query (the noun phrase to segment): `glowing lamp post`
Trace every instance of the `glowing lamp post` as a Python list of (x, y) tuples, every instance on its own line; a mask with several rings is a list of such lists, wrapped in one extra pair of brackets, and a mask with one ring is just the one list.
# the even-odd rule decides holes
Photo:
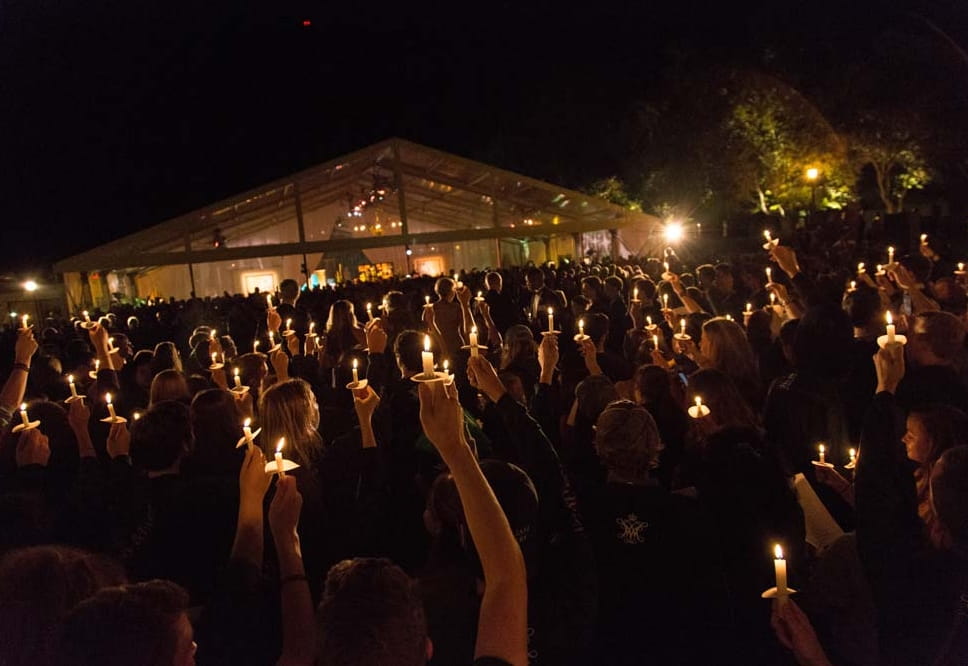
[(820, 175), (819, 168), (811, 167), (806, 169), (805, 176), (807, 181), (811, 187), (811, 212), (816, 211), (816, 190)]

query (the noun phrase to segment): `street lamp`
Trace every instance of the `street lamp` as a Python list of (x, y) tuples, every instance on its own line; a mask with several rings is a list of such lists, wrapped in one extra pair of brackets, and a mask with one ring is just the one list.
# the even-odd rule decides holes
[(820, 174), (819, 168), (814, 167), (806, 168), (805, 176), (811, 187), (811, 212), (816, 211), (816, 189)]
[(674, 221), (669, 221), (665, 226), (663, 230), (664, 241), (668, 244), (676, 244), (682, 240), (684, 236), (684, 231), (681, 223)]

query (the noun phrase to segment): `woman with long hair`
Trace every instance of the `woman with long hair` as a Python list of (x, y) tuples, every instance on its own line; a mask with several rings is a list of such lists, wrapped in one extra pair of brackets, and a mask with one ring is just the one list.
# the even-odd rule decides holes
[(638, 405), (645, 407), (654, 419), (662, 440), (663, 447), (659, 455), (659, 466), (655, 475), (665, 484), (669, 485), (681, 460), (689, 427), (689, 419), (682, 405), (681, 389), (678, 385), (678, 380), (665, 369), (656, 365), (642, 365), (637, 369), (633, 379), (633, 389), (635, 401)]
[(155, 348), (151, 363), (151, 367), (152, 377), (165, 370), (174, 370), (179, 372), (183, 372), (183, 365), (180, 353), (173, 342), (169, 341), (158, 343)]
[(194, 445), (188, 461), (192, 472), (205, 474), (237, 476), (242, 458), (235, 447), (242, 434), (241, 419), (236, 400), (231, 392), (220, 389), (207, 389), (196, 394), (190, 406), (190, 414)]
[(693, 358), (700, 367), (719, 370), (731, 378), (751, 408), (758, 411), (762, 404), (763, 395), (757, 362), (743, 329), (738, 323), (724, 317), (716, 317), (706, 321), (703, 325), (698, 349), (689, 344)]
[(284, 457), (304, 466), (310, 466), (317, 461), (322, 451), (323, 443), (318, 431), (319, 423), (319, 407), (309, 384), (301, 379), (292, 379), (273, 385), (263, 393), (259, 401), (261, 421), (263, 432), (260, 438), (267, 460), (271, 460), (281, 438), (285, 438)]
[(534, 388), (540, 378), (540, 366), (538, 362), (537, 349), (533, 333), (529, 327), (518, 324), (510, 327), (505, 335), (501, 354), (500, 371), (512, 373), (521, 379), (526, 396), (529, 402), (534, 393)]
[(325, 339), (325, 352), (330, 366), (338, 365), (345, 354), (355, 348), (365, 345), (365, 336), (362, 328), (357, 321), (353, 304), (347, 300), (339, 300), (331, 305), (326, 325)]
[(158, 403), (169, 400), (173, 400), (187, 403), (191, 395), (186, 377), (182, 372), (172, 369), (167, 369), (158, 373), (152, 381), (149, 396), (149, 408)]

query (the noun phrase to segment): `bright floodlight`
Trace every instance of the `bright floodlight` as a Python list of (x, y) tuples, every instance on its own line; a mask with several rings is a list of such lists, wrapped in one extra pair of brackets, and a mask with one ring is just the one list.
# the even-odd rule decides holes
[(682, 240), (684, 233), (682, 225), (677, 222), (668, 222), (664, 228), (663, 233), (665, 241), (670, 244), (677, 243)]
[(24, 289), (29, 292), (35, 292), (38, 288), (38, 283), (33, 280), (27, 280), (23, 285)]
[(818, 179), (819, 175), (819, 170), (816, 168), (808, 168), (806, 171), (806, 178), (810, 181), (814, 181)]

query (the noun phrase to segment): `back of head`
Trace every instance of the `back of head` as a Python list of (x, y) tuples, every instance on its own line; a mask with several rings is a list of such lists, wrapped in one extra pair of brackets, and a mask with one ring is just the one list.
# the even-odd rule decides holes
[(152, 362), (152, 374), (156, 375), (165, 370), (172, 369), (178, 371), (182, 371), (182, 363), (181, 358), (176, 346), (171, 342), (161, 342), (155, 346)]
[(307, 465), (317, 458), (321, 452), (322, 442), (317, 430), (319, 423), (319, 409), (314, 395), (309, 384), (302, 379), (291, 379), (274, 385), (261, 395), (259, 412), (262, 420), (263, 432), (261, 439), (263, 450), (268, 458), (273, 454), (280, 439), (284, 437), (287, 457), (302, 465)]
[(36, 546), (8, 552), (0, 562), (0, 626), (4, 627), (0, 635), (0, 663), (10, 666), (45, 666), (53, 663), (53, 646), (62, 621), (73, 607), (103, 587), (121, 584), (126, 580), (121, 566), (106, 557), (66, 546)]
[(536, 358), (537, 348), (531, 329), (523, 325), (517, 324), (510, 327), (505, 335), (506, 355), (506, 363), (501, 363), (504, 367), (513, 362), (529, 358)]
[(656, 467), (662, 446), (657, 427), (651, 415), (646, 409), (626, 400), (621, 400), (610, 403), (599, 416), (596, 423), (595, 446), (599, 457), (609, 472), (629, 481), (646, 481), (650, 470)]
[(730, 375), (735, 381), (755, 381), (758, 377), (756, 361), (744, 331), (740, 325), (734, 321), (721, 317), (717, 317), (704, 322), (702, 329), (702, 338), (707, 339), (710, 351), (710, 359), (712, 366)]
[(191, 449), (192, 437), (189, 409), (183, 402), (169, 400), (152, 404), (143, 417), (132, 422), (130, 448), (132, 460), (148, 471), (161, 471), (169, 468)]
[(591, 313), (584, 316), (584, 328), (585, 334), (589, 336), (594, 344), (598, 345), (605, 337), (608, 334), (610, 323), (608, 316), (601, 313)]
[(795, 366), (798, 373), (819, 378), (835, 377), (844, 373), (849, 367), (849, 356), (853, 339), (853, 331), (847, 315), (839, 306), (829, 303), (810, 308), (800, 320), (797, 326), (794, 347)]
[(293, 302), (299, 296), (299, 284), (294, 279), (288, 278), (282, 281), (279, 286), (279, 289), (281, 297), (288, 302)]
[(851, 325), (858, 328), (865, 327), (879, 322), (883, 308), (881, 303), (879, 291), (866, 284), (861, 284), (852, 291), (847, 293), (843, 301), (843, 306), (849, 318)]
[(188, 604), (188, 595), (181, 587), (169, 581), (156, 580), (143, 583), (105, 588), (77, 606), (70, 614), (64, 624), (60, 647), (61, 661), (66, 666), (171, 666), (183, 651), (192, 649), (190, 634), (183, 636), (179, 626)]
[[(398, 363), (411, 372), (419, 372), (422, 368), (421, 354), (424, 349), (424, 334), (414, 330), (405, 330), (398, 335), (394, 343), (394, 352), (398, 360)], [(431, 350), (436, 351), (434, 338), (431, 337)]]
[(932, 311), (918, 314), (913, 324), (913, 334), (918, 345), (922, 345), (941, 361), (951, 363), (958, 359), (964, 351), (965, 327), (959, 318), (947, 312)]
[(933, 467), (931, 479), (931, 493), (933, 508), (938, 519), (950, 537), (954, 547), (964, 555), (968, 555), (968, 446), (963, 445), (952, 448), (945, 452)]
[(172, 369), (161, 371), (156, 375), (152, 381), (149, 393), (149, 406), (158, 402), (175, 400), (186, 401), (191, 397), (187, 380), (182, 372)]
[(594, 423), (609, 404), (618, 400), (618, 393), (611, 381), (605, 375), (592, 375), (581, 381), (575, 389), (576, 400), (578, 401), (578, 414)]
[(427, 660), (427, 630), (422, 601), (415, 584), (403, 570), (386, 559), (358, 558), (337, 563), (329, 571), (322, 600), (317, 611), (318, 664), (352, 664), (356, 666), (423, 666)]
[(435, 292), (443, 299), (445, 299), (454, 293), (456, 285), (452, 279), (448, 277), (439, 277), (435, 284)]
[(660, 366), (650, 364), (639, 366), (634, 376), (635, 388), (642, 401), (647, 405), (660, 404), (673, 400), (671, 379), (669, 372)]
[(192, 457), (195, 462), (213, 470), (237, 472), (236, 465), (232, 464), (236, 459), (234, 446), (241, 435), (239, 414), (233, 394), (228, 391), (220, 389), (207, 389), (196, 394), (190, 406), (191, 425), (194, 443)]

